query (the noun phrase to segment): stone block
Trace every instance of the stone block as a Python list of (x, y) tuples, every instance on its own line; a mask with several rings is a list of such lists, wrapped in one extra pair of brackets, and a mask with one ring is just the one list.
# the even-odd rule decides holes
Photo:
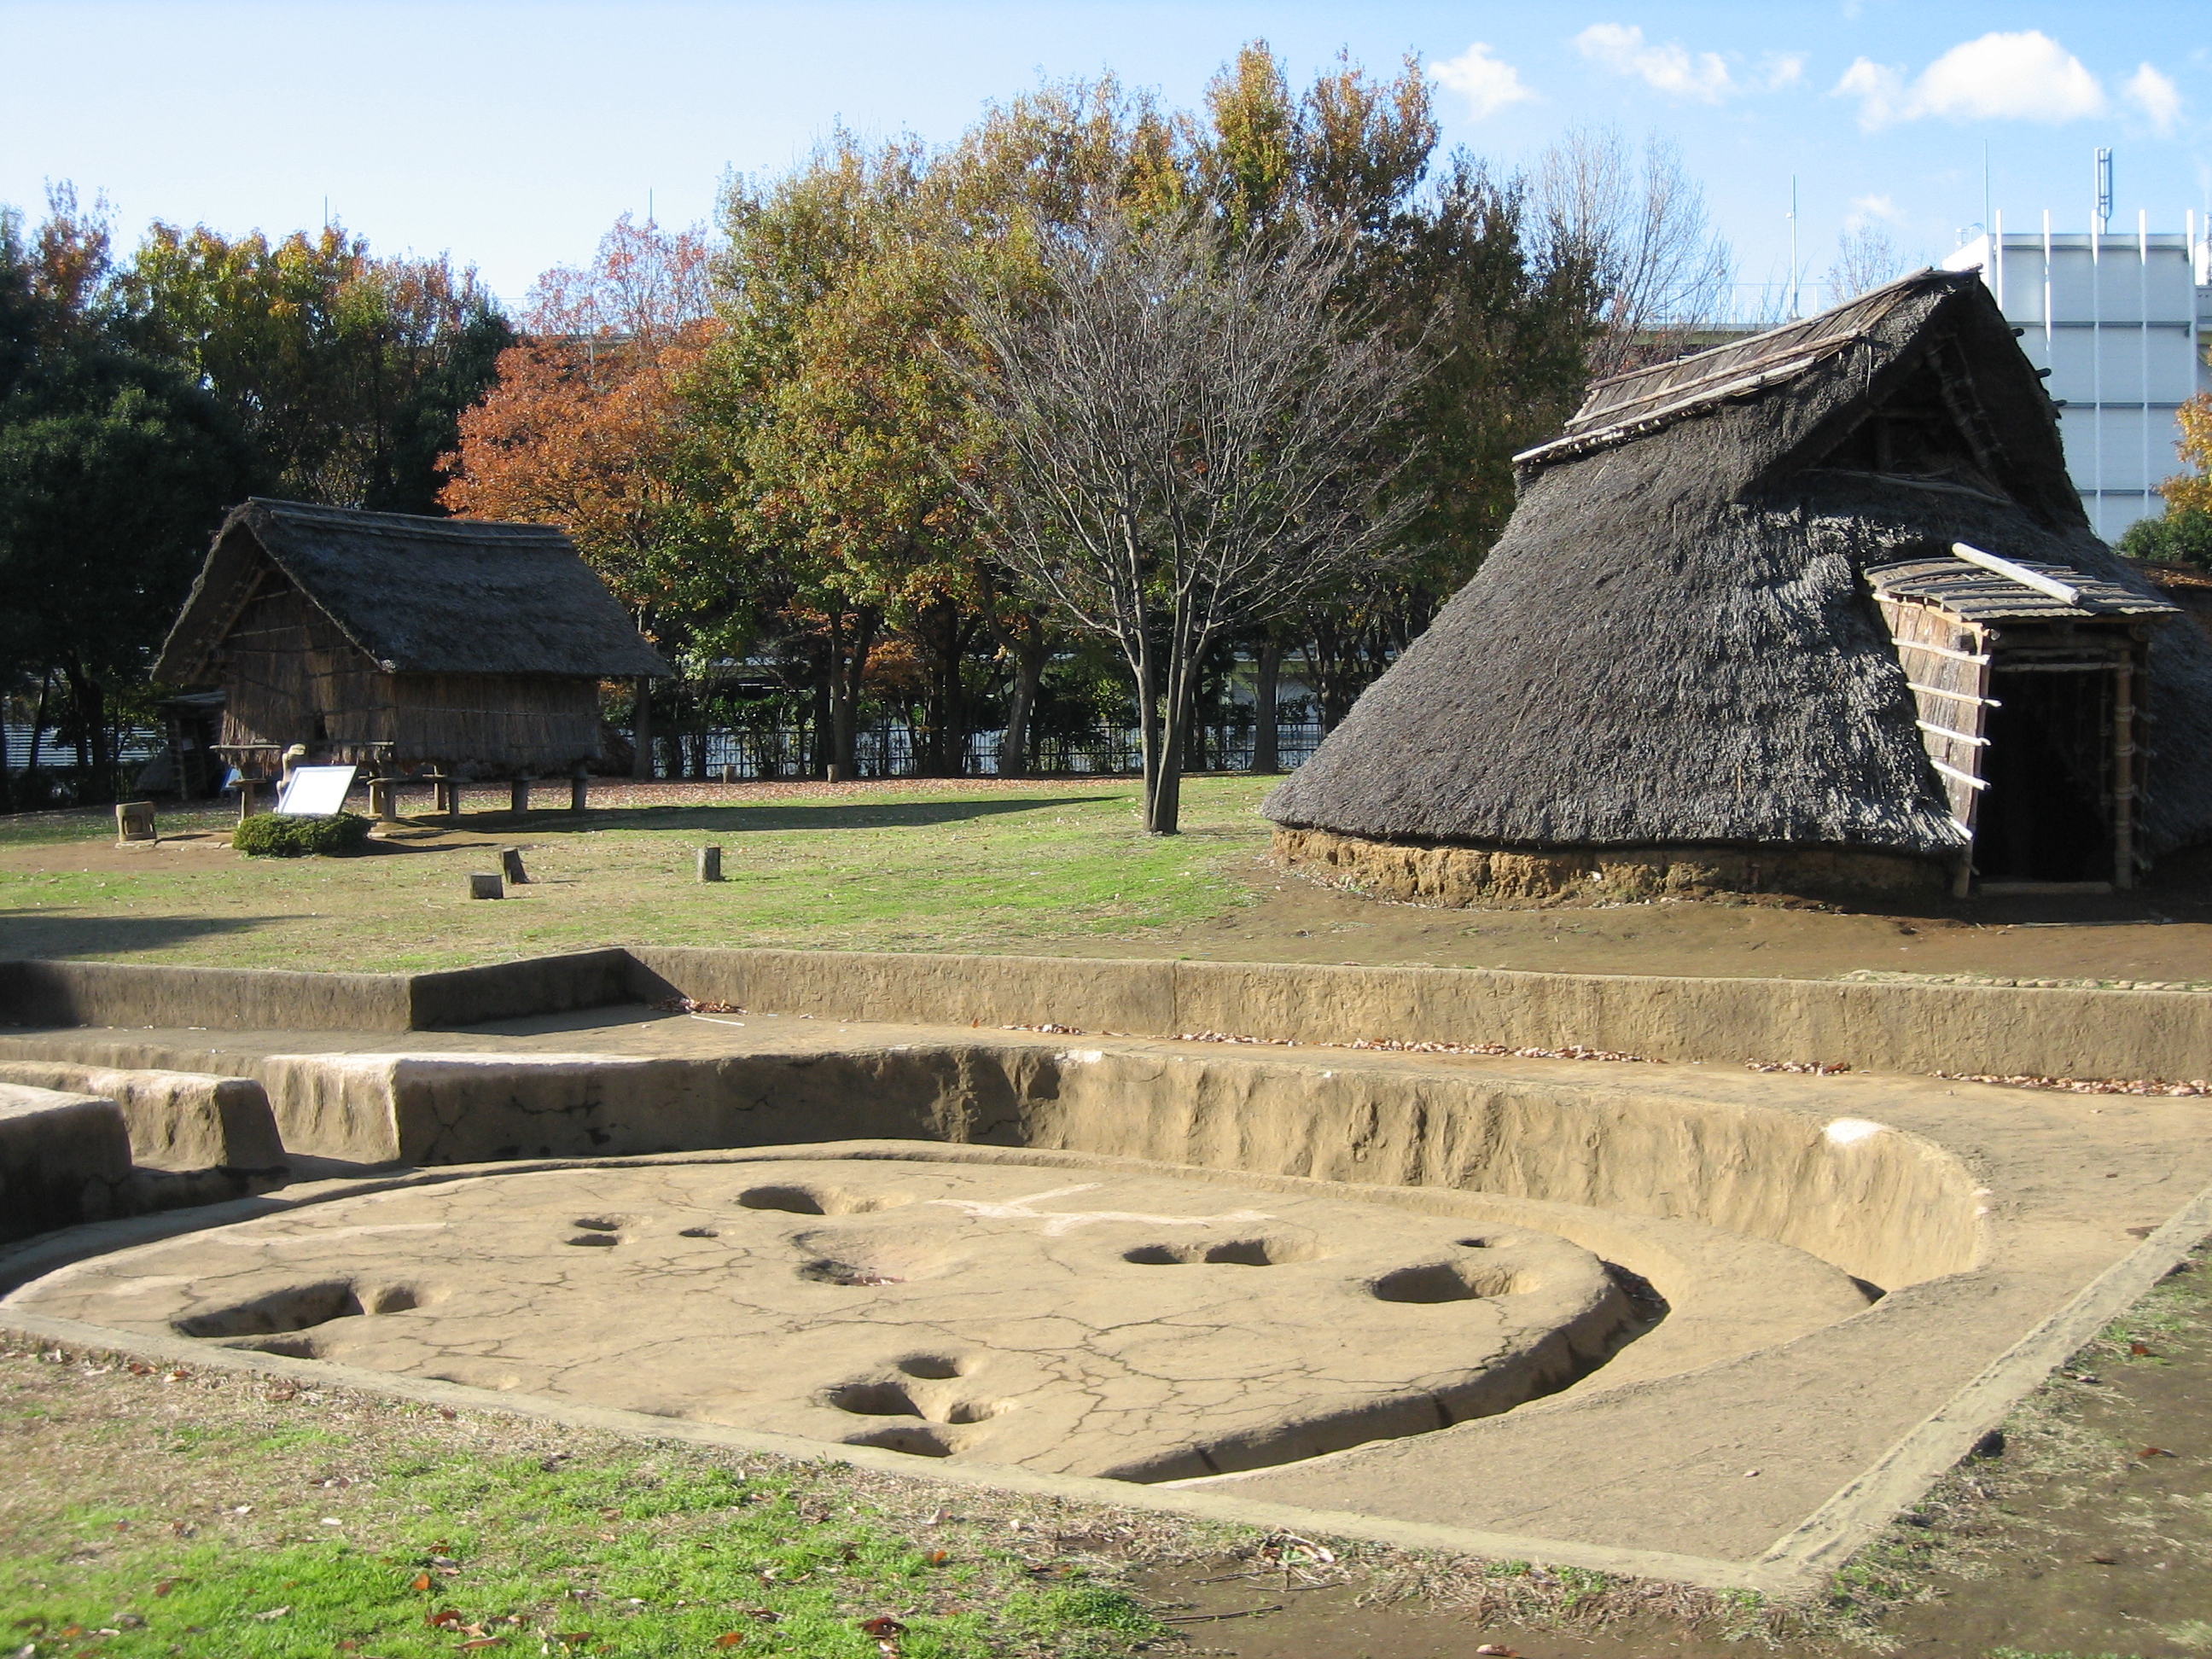
[(151, 801), (119, 802), (115, 808), (118, 843), (150, 842), (158, 840), (155, 806)]
[(118, 1103), (126, 1121), (131, 1164), (142, 1169), (177, 1173), (208, 1170), (269, 1171), (284, 1165), (284, 1153), (266, 1091), (252, 1079), (161, 1070), (112, 1068), (49, 1061), (21, 1060), (0, 1063), (0, 1082), (108, 1098)]
[(15, 1239), (113, 1216), (125, 1207), (124, 1194), (131, 1173), (130, 1142), (124, 1114), (116, 1102), (78, 1094), (0, 1083), (0, 1239)]

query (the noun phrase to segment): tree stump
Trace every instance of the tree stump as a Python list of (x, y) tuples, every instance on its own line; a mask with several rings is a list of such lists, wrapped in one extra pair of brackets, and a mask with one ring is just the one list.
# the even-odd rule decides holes
[(528, 884), (530, 880), (524, 864), (520, 848), (501, 848), (501, 856), (504, 877), (508, 884), (517, 885)]
[(473, 899), (498, 900), (505, 897), (502, 879), (500, 874), (489, 872), (471, 873), (469, 879), (469, 898)]
[(699, 848), (697, 854), (697, 879), (703, 883), (718, 883), (723, 880), (721, 860), (722, 849), (717, 846)]

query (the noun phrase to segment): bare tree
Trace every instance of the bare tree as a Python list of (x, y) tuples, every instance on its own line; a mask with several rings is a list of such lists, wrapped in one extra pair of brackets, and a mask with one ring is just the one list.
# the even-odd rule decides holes
[(1267, 618), (1349, 573), (1388, 559), (1419, 501), (1382, 499), (1405, 459), (1380, 443), (1420, 374), (1417, 352), (1340, 307), (1341, 243), (1309, 228), (1232, 243), (1200, 214), (1139, 230), (1117, 209), (1104, 206), (1072, 226), (1038, 228), (1037, 284), (1024, 295), (974, 283), (962, 295), (977, 352), (966, 366), (994, 463), (966, 472), (963, 484), (1011, 567), (1076, 627), (1115, 640), (1135, 678), (1145, 768), (1145, 829), (1176, 833), (1182, 758), (1206, 649), (1224, 634)]
[(1733, 270), (1732, 252), (1711, 228), (1701, 188), (1685, 174), (1676, 146), (1655, 134), (1647, 139), (1639, 163), (1615, 130), (1581, 128), (1570, 131), (1544, 154), (1534, 180), (1534, 207), (1546, 261), (1553, 268), (1586, 270), (1592, 275), (1601, 328), (1588, 356), (1590, 377), (1596, 380), (1680, 352), (1692, 331), (1723, 313)]
[(1892, 237), (1880, 223), (1869, 222), (1839, 233), (1837, 255), (1826, 276), (1831, 304), (1839, 304), (1900, 276), (1903, 260)]

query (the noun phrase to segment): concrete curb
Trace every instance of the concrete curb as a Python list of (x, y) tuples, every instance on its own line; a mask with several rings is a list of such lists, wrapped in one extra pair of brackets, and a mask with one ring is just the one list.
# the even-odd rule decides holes
[(2212, 1232), (2212, 1188), (2206, 1188), (2146, 1239), (2142, 1245), (2104, 1271), (2067, 1304), (2045, 1318), (1760, 1558), (1761, 1564), (1784, 1570), (1806, 1586), (1819, 1582), (1838, 1569), (1897, 1513), (1911, 1504), (2062, 1364), (2148, 1291)]
[(1835, 981), (1552, 974), (1523, 971), (1128, 959), (639, 946), (571, 953), (425, 975), (347, 974), (31, 959), (0, 960), (0, 1011), (24, 1025), (381, 1031), (441, 1029), (680, 996), (857, 1021), (987, 1026), (1078, 1023), (1088, 1029), (1148, 1037), (1207, 1030), (1309, 1043), (1383, 1040), (1597, 1048), (1679, 1061), (1820, 1060), (1892, 1073), (2191, 1079), (2203, 1073), (2212, 1046), (2212, 993)]

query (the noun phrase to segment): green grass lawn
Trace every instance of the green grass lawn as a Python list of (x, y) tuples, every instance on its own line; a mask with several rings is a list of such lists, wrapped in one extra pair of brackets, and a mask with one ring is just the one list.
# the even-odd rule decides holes
[(202, 1375), (20, 1348), (0, 1353), (0, 1440), (11, 1473), (0, 1489), (0, 1647), (9, 1654), (403, 1659), (455, 1654), (769, 1655), (822, 1659), (981, 1659), (992, 1655), (1120, 1656), (1162, 1629), (1115, 1582), (1121, 1567), (1056, 1522), (1052, 1505), (890, 1480), (829, 1465), (718, 1455), (217, 1373)]
[[(521, 848), (533, 880), (497, 903), (466, 898), (467, 874), (498, 867), (495, 847), (436, 842), (386, 843), (356, 858), (247, 860), (214, 844), (228, 826), (218, 811), (164, 817), (164, 833), (199, 830), (207, 839), (165, 848), (118, 849), (105, 811), (0, 820), (0, 954), (371, 970), (419, 970), (622, 944), (1021, 951), (1053, 939), (1133, 935), (1201, 921), (1249, 901), (1233, 872), (1263, 851), (1270, 827), (1253, 810), (1273, 780), (1223, 776), (1186, 782), (1183, 835), (1153, 838), (1139, 831), (1133, 781), (1012, 783), (981, 788), (907, 784), (831, 797), (710, 805), (465, 817), (463, 841), (488, 837)], [(708, 885), (696, 880), (696, 851), (721, 846), (726, 880)]]

